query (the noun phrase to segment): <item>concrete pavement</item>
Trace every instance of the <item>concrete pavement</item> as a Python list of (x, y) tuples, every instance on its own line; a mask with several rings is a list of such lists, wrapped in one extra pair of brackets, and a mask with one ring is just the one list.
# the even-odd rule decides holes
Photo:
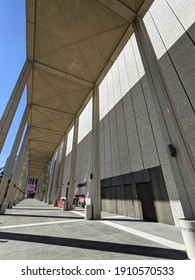
[(187, 258), (183, 241), (179, 228), (169, 225), (144, 221), (131, 218), (103, 212), (101, 220), (84, 220), (84, 210), (81, 208), (77, 208), (73, 211), (68, 211), (64, 212), (58, 207), (54, 207), (33, 199), (28, 199), (23, 201), (11, 209), (7, 209), (6, 214), (0, 216), (0, 260), (61, 260), (65, 259), (72, 260), (94, 260), (98, 259), (115, 260), (151, 260), (164, 259), (183, 260)]

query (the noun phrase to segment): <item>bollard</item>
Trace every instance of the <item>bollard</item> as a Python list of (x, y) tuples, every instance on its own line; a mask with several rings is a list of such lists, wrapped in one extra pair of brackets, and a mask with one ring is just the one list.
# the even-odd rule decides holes
[(85, 205), (85, 219), (87, 220), (91, 220), (92, 218), (92, 205)]

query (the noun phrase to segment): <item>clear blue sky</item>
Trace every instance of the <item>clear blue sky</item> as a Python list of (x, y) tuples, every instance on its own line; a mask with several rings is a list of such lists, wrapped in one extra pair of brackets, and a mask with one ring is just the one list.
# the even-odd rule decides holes
[[(25, 61), (26, 57), (26, 30), (25, 7), (25, 0), (0, 0), (0, 117), (1, 119), (4, 110), (11, 94), (18, 77)], [(26, 93), (25, 91), (21, 100), (12, 125), (5, 144), (1, 154), (0, 155), (0, 167), (4, 166), (4, 164), (11, 150), (12, 146), (26, 103)]]

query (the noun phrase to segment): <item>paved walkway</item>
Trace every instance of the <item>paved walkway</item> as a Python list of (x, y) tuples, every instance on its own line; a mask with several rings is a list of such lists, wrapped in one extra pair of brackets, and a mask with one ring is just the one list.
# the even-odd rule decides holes
[(187, 258), (180, 230), (176, 227), (163, 224), (144, 221), (108, 213), (102, 212), (102, 219), (98, 221), (90, 221), (84, 219), (84, 213), (83, 209), (77, 208), (73, 211), (64, 211), (60, 208), (49, 205), (34, 199), (28, 199), (23, 201), (11, 209), (7, 210), (5, 215), (0, 215), (0, 260), (61, 260), (65, 259), (74, 260), (88, 259), (93, 260), (101, 259), (110, 260), (131, 260), (164, 259), (183, 260)]

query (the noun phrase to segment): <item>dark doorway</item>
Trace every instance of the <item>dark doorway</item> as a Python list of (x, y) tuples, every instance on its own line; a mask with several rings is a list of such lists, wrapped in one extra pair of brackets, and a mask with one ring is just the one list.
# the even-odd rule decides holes
[(140, 184), (136, 184), (137, 190), (138, 199), (140, 200), (142, 208), (143, 216), (143, 217), (145, 220), (157, 222), (156, 212), (155, 209), (153, 196), (151, 183), (138, 183)]

